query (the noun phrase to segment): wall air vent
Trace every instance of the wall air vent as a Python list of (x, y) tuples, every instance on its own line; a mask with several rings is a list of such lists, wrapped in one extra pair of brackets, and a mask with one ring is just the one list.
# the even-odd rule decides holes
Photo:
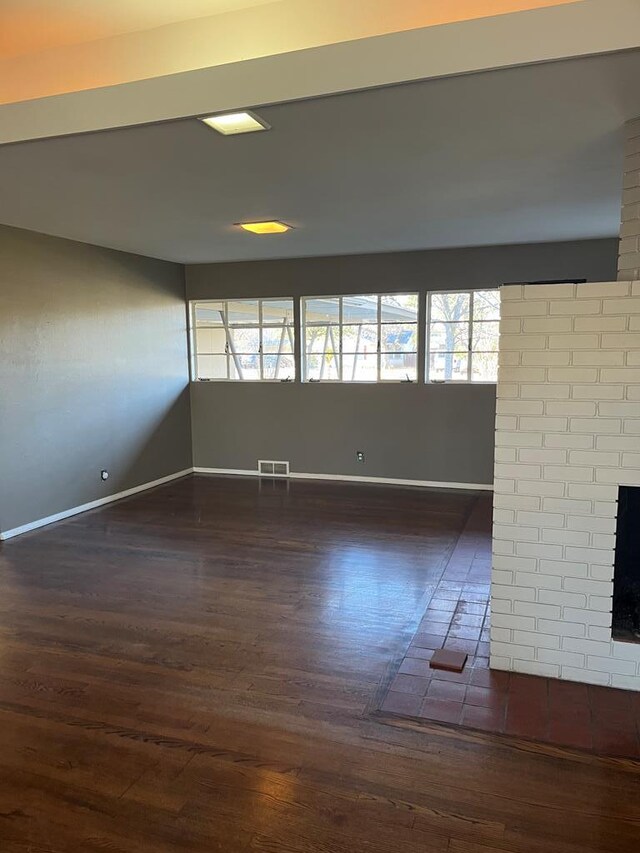
[(289, 461), (258, 460), (258, 472), (260, 476), (273, 477), (289, 477)]

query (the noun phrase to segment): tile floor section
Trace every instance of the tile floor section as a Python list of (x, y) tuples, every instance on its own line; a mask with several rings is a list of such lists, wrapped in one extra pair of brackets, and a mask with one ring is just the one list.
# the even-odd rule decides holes
[[(640, 759), (640, 693), (586, 685), (489, 669), (489, 583), (491, 562), (490, 499), (480, 498), (455, 548), (416, 633), (381, 705), (382, 713), (454, 725), (612, 756)], [(434, 650), (442, 647), (465, 651), (470, 656), (462, 674), (429, 669), (429, 660)]]

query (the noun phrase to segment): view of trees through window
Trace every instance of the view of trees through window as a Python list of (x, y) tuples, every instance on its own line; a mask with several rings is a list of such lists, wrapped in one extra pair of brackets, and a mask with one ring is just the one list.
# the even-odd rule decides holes
[(499, 290), (429, 293), (428, 309), (427, 381), (496, 382), (497, 375), (500, 304)]
[(294, 345), (294, 311), (293, 298), (281, 299), (251, 299), (201, 302), (194, 303), (192, 324), (194, 336), (195, 372), (198, 379), (249, 381), (270, 380), (292, 380), (295, 376)]
[(417, 374), (418, 293), (410, 294), (384, 294), (307, 298), (303, 299), (302, 314), (304, 353), (304, 377), (306, 381), (345, 381), (349, 382), (416, 381)]
[[(414, 382), (418, 379), (419, 293), (386, 293), (338, 296), (304, 297), (300, 300), (301, 319), (300, 340), (303, 380), (309, 382)], [(256, 381), (291, 381), (296, 379), (294, 297), (260, 299), (212, 300), (191, 303), (191, 321), (194, 377), (199, 380)], [(497, 375), (500, 303), (499, 289), (434, 292), (427, 294), (426, 382), (496, 382)]]

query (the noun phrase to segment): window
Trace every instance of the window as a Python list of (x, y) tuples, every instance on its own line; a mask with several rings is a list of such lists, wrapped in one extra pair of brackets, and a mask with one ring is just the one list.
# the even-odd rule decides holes
[(417, 341), (418, 295), (414, 294), (365, 295), (307, 298), (302, 300), (304, 379), (310, 382), (324, 381), (349, 382), (415, 381), (417, 377)]
[(497, 373), (500, 303), (499, 289), (461, 292), (437, 292), (428, 294), (427, 381), (436, 382), (497, 382)]
[(194, 362), (194, 378), (199, 380), (262, 381), (292, 380), (295, 376), (294, 345), (294, 315), (293, 299), (251, 299), (192, 302), (192, 326)]

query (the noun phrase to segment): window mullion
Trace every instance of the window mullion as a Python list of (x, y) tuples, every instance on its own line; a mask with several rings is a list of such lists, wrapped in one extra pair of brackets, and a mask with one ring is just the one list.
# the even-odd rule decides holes
[(190, 336), (191, 356), (191, 378), (197, 380), (199, 376), (198, 356), (197, 337), (198, 328), (196, 318), (197, 314), (196, 307), (197, 303), (192, 302), (190, 306), (190, 324), (191, 332)]
[(263, 380), (262, 350), (262, 300), (258, 298), (258, 354), (258, 367), (259, 381)]
[(474, 291), (470, 291), (469, 310), (469, 329), (468, 352), (467, 375), (467, 381), (471, 383), (472, 373), (472, 353), (473, 331), (474, 309)]
[(336, 355), (338, 362), (337, 364), (338, 368), (338, 381), (342, 382), (343, 381), (343, 297), (339, 297), (339, 308), (338, 349), (339, 351)]
[(425, 371), (425, 382), (431, 382), (430, 369), (430, 345), (431, 323), (431, 300), (432, 294), (427, 292), (426, 297), (426, 318), (425, 341), (425, 363), (424, 367)]
[(301, 378), (297, 381), (308, 382), (307, 369), (307, 358), (306, 354), (307, 350), (306, 333), (306, 297), (300, 297), (300, 321), (299, 325), (300, 343), (299, 347), (300, 357)]
[(377, 300), (377, 351), (377, 383), (381, 382), (381, 339), (382, 335), (381, 328), (381, 305), (382, 295), (378, 295)]
[(230, 362), (229, 328), (227, 322), (228, 310), (228, 304), (225, 300), (223, 303), (223, 308), (221, 314), (221, 318), (223, 322), (224, 333), (225, 335), (226, 377), (227, 381), (231, 379)]

